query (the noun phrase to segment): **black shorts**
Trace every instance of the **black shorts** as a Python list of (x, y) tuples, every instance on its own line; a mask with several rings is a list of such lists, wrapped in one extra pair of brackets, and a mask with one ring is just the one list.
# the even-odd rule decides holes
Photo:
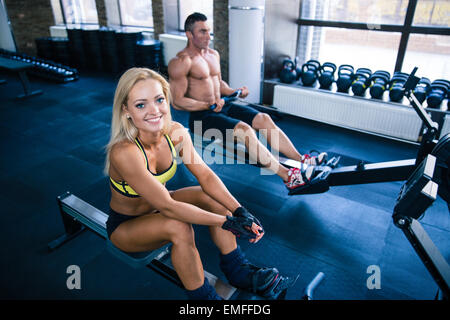
[(244, 106), (231, 103), (226, 103), (219, 113), (210, 110), (190, 112), (189, 119), (189, 128), (191, 132), (200, 134), (194, 130), (194, 121), (201, 121), (201, 135), (203, 135), (207, 129), (217, 129), (223, 134), (223, 140), (226, 136), (226, 130), (235, 128), (236, 124), (242, 121), (251, 126), (254, 118), (259, 112), (259, 111), (249, 106)]
[(106, 228), (108, 237), (109, 239), (111, 235), (114, 231), (120, 224), (124, 222), (138, 217), (139, 216), (134, 216), (126, 215), (118, 213), (111, 209), (109, 211), (109, 216), (107, 221), (106, 222)]

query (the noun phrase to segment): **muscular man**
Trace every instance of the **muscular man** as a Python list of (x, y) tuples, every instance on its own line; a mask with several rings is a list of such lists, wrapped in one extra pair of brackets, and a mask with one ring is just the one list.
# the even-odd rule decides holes
[[(238, 141), (245, 144), (251, 157), (279, 176), (283, 181), (288, 189), (292, 191), (306, 186), (314, 173), (315, 166), (323, 163), (326, 159), (327, 153), (322, 153), (315, 157), (300, 154), (283, 131), (279, 129), (268, 114), (259, 112), (249, 106), (243, 106), (230, 103), (226, 104), (222, 96), (232, 95), (237, 89), (241, 90), (240, 97), (245, 98), (249, 93), (247, 86), (236, 89), (231, 88), (221, 77), (219, 52), (209, 48), (210, 38), (210, 29), (206, 16), (200, 13), (193, 13), (185, 20), (185, 30), (188, 41), (187, 46), (169, 62), (168, 69), (174, 108), (190, 112), (189, 125), (192, 130), (194, 121), (202, 121), (202, 132), (212, 128), (220, 130), (225, 138), (227, 129), (233, 131), (233, 137)], [(288, 158), (302, 162), (302, 168), (293, 168), (289, 169), (282, 165), (273, 155), (258, 139), (255, 130), (265, 135), (268, 143)], [(216, 108), (209, 108), (214, 104)]]

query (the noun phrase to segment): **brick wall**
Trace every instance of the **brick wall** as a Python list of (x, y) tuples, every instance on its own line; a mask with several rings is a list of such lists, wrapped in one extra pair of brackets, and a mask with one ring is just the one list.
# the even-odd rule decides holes
[(163, 34), (165, 32), (164, 21), (164, 19), (163, 0), (152, 0), (152, 10), (154, 25), (154, 29), (155, 39), (159, 39), (159, 34)]
[(229, 33), (228, 24), (228, 0), (225, 1), (221, 0), (214, 0), (213, 18), (214, 20), (214, 48), (219, 52), (221, 59), (221, 65), (222, 79), (228, 82), (228, 62), (229, 58), (228, 31)]
[(98, 18), (98, 22), (100, 26), (106, 26), (107, 24), (107, 20), (105, 4), (105, 0), (96, 0), (96, 5)]
[(17, 51), (31, 55), (36, 55), (36, 48), (35, 39), (41, 37), (46, 37), (50, 36), (49, 27), (55, 24), (52, 10), (50, 0), (5, 0), (6, 7), (16, 42)]

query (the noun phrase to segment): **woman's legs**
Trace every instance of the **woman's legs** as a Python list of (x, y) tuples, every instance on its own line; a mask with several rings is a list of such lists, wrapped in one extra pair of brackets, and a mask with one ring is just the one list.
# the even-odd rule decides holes
[(137, 252), (154, 250), (169, 242), (172, 243), (171, 257), (173, 266), (185, 288), (189, 290), (193, 290), (198, 288), (203, 285), (204, 279), (204, 275), (202, 263), (199, 254), (195, 245), (194, 233), (191, 225), (177, 220), (167, 218), (160, 214), (147, 214), (120, 224), (112, 234), (110, 239), (112, 243), (120, 249), (126, 252)]
[[(195, 243), (194, 231), (191, 225), (177, 220), (167, 218), (160, 214), (147, 214), (125, 222), (120, 225), (111, 235), (111, 241), (120, 249), (126, 252), (136, 252), (147, 251), (156, 249), (169, 242), (172, 243), (171, 257), (173, 266), (186, 289), (191, 290), (198, 288), (204, 283), (204, 275), (202, 263), (197, 249)], [(172, 196), (175, 200), (193, 204), (203, 209), (219, 214), (224, 215), (231, 214), (228, 210), (203, 192), (201, 188), (197, 187), (189, 187), (177, 190), (171, 193)], [(212, 239), (222, 254), (226, 254), (234, 250), (237, 246), (235, 236), (230, 232), (219, 227), (210, 227), (210, 231)]]

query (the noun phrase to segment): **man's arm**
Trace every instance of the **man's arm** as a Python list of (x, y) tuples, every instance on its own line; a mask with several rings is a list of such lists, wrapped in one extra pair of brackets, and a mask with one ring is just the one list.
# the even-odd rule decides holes
[(169, 62), (168, 69), (169, 78), (173, 102), (173, 106), (175, 109), (189, 111), (195, 111), (208, 110), (211, 103), (200, 101), (187, 97), (186, 96), (187, 91), (188, 87), (188, 74), (191, 67), (191, 59), (185, 55), (180, 57), (176, 57)]

